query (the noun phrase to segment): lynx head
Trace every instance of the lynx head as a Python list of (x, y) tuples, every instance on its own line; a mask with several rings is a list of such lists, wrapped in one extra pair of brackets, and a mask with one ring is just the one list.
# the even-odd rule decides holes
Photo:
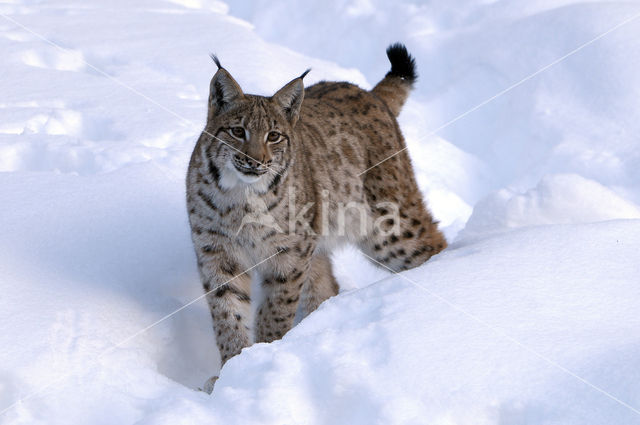
[(279, 175), (285, 173), (291, 162), (292, 150), (295, 146), (293, 132), (304, 96), (303, 78), (309, 70), (287, 84), (270, 97), (244, 94), (240, 87), (227, 70), (223, 68), (217, 58), (211, 55), (219, 69), (211, 79), (206, 132), (209, 136), (211, 146), (205, 150), (210, 160), (219, 170), (223, 185), (228, 187), (240, 184), (254, 184), (258, 182), (269, 184), (275, 180), (279, 181)]

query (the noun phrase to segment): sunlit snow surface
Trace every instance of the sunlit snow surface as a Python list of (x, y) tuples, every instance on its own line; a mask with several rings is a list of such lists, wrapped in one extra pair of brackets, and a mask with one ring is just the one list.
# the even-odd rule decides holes
[[(410, 2), (371, 0), (217, 2), (208, 0), (39, 2), (14, 0), (0, 3), (0, 327), (0, 411), (0, 423), (49, 425), (102, 424), (492, 424), (640, 424), (640, 102), (640, 18), (629, 22), (530, 79), (521, 81), (640, 12), (640, 2), (596, 2), (563, 0)], [(400, 118), (421, 188), (451, 242), (450, 248), (421, 267), (396, 276), (374, 267), (352, 248), (335, 256), (335, 269), (343, 290), (276, 343), (255, 345), (227, 363), (211, 396), (196, 390), (220, 368), (207, 304), (201, 300), (149, 329), (145, 328), (202, 294), (192, 250), (184, 202), (184, 176), (190, 152), (204, 123), (208, 84), (215, 67), (207, 56), (214, 51), (247, 92), (268, 95), (311, 66), (305, 81), (348, 80), (369, 89), (388, 69), (384, 48), (391, 42), (404, 41), (418, 61), (419, 81)], [(520, 81), (518, 86), (464, 116), (468, 111)]]

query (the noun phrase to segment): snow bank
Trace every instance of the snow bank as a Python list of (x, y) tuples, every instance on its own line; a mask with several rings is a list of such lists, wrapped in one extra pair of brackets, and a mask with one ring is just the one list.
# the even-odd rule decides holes
[[(0, 424), (338, 424), (640, 424), (640, 342), (638, 338), (640, 209), (637, 87), (638, 20), (626, 25), (435, 134), (434, 130), (639, 11), (633, 2), (548, 1), (419, 3), (372, 0), (305, 2), (255, 0), (228, 4), (215, 0), (42, 2), (22, 0), (0, 5), (0, 45), (4, 54), (0, 87), (0, 324)], [(218, 369), (219, 359), (205, 301), (171, 314), (201, 294), (184, 206), (184, 175), (189, 154), (203, 123), (208, 83), (214, 68), (207, 55), (215, 51), (247, 92), (269, 94), (310, 66), (314, 70), (304, 81), (348, 80), (369, 88), (387, 71), (386, 44), (403, 39), (417, 58), (421, 79), (400, 118), (421, 188), (452, 242), (450, 248), (424, 266), (397, 277), (374, 267), (353, 249), (344, 249), (333, 258), (342, 291), (276, 343), (254, 345), (227, 363), (211, 396), (196, 390)]]
[(563, 367), (632, 405), (640, 404), (637, 359), (640, 349), (635, 335), (640, 321), (634, 313), (640, 306), (640, 289), (636, 284), (639, 271), (636, 252), (640, 247), (640, 220), (587, 225), (550, 226), (493, 237), (477, 243), (457, 246), (422, 268), (405, 273), (406, 278), (393, 276), (357, 291), (346, 293), (326, 304), (277, 343), (256, 345), (228, 363), (218, 381), (212, 407), (213, 412), (230, 411), (236, 423), (443, 423), (470, 424), (531, 423), (636, 423), (639, 416), (559, 368)]
[(622, 198), (613, 191), (594, 181), (572, 174), (548, 175), (534, 188), (522, 193), (506, 188), (494, 193), (478, 203), (460, 236), (464, 238), (473, 235), (477, 236), (487, 232), (503, 231), (511, 228), (562, 223), (585, 223), (624, 218), (640, 218), (640, 209), (634, 204)]

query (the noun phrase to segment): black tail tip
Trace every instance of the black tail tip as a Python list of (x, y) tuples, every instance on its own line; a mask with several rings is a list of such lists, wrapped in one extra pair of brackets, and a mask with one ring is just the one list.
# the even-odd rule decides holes
[(415, 60), (409, 53), (404, 45), (400, 43), (396, 43), (389, 46), (386, 51), (388, 57), (391, 64), (391, 70), (387, 73), (386, 77), (398, 77), (402, 78), (411, 84), (417, 80), (417, 76)]

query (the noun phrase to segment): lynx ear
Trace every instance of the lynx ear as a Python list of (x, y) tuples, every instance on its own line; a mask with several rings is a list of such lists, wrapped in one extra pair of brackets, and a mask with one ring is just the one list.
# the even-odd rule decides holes
[(244, 97), (242, 90), (238, 84), (228, 72), (220, 64), (219, 59), (214, 55), (210, 55), (218, 67), (219, 69), (213, 77), (210, 84), (210, 90), (209, 103), (210, 109), (213, 113), (217, 113), (225, 109), (231, 104)]
[(299, 77), (291, 81), (275, 93), (272, 97), (272, 99), (276, 104), (282, 108), (287, 118), (292, 126), (297, 122), (301, 105), (304, 97), (304, 88), (303, 79), (310, 70), (309, 68)]

